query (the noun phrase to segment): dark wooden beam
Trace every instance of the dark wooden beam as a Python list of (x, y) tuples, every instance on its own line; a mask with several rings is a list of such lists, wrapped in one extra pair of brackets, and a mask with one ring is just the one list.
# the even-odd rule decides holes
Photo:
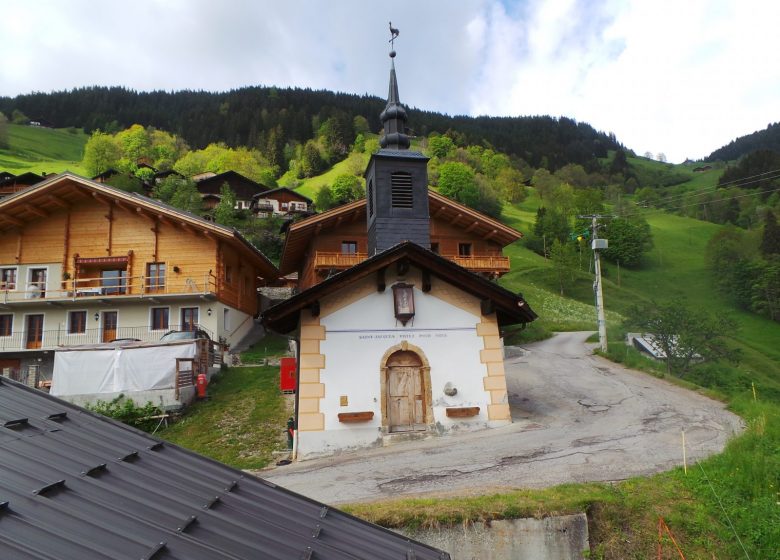
[(410, 265), (408, 259), (404, 258), (397, 261), (396, 265), (397, 269), (397, 273), (400, 275), (405, 275), (409, 270)]
[(47, 195), (45, 199), (54, 205), (62, 209), (68, 209), (69, 205), (61, 199), (53, 195)]
[(469, 233), (478, 227), (479, 223), (478, 221), (475, 221), (470, 225), (465, 229), (466, 234), (467, 233)]
[(382, 268), (377, 271), (376, 275), (377, 285), (377, 291), (381, 293), (385, 291), (386, 287), (385, 273), (386, 269)]
[(319, 317), (320, 313), (320, 305), (319, 300), (313, 302), (310, 306), (310, 311), (312, 316), (315, 317)]
[(430, 272), (426, 268), (422, 272), (422, 292), (426, 293), (430, 292), (432, 287), (431, 276)]
[(482, 316), (483, 315), (487, 316), (495, 312), (495, 306), (493, 301), (489, 299), (483, 299), (480, 304)]
[(482, 237), (486, 240), (489, 240), (495, 236), (498, 232), (497, 229), (494, 229)]
[(462, 213), (457, 213), (450, 221), (451, 224), (455, 224), (462, 216)]
[(25, 222), (17, 218), (10, 216), (6, 214), (2, 214), (1, 216), (0, 214), (0, 219), (1, 219), (18, 227), (23, 227), (25, 224)]

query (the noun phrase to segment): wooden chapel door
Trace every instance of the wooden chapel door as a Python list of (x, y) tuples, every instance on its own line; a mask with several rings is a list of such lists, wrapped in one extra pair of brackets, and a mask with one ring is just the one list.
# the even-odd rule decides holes
[(390, 432), (399, 432), (425, 430), (426, 426), (424, 416), (425, 405), (424, 400), (424, 385), (422, 377), (422, 363), (417, 353), (406, 351), (399, 351), (390, 356), (387, 363), (387, 410), (389, 418), (388, 424)]

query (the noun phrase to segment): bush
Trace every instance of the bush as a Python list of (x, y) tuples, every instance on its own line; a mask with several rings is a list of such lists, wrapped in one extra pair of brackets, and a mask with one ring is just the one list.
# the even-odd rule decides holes
[(162, 415), (163, 411), (151, 402), (147, 402), (147, 404), (142, 407), (137, 406), (131, 399), (127, 399), (123, 394), (121, 394), (109, 402), (98, 400), (94, 405), (90, 404), (85, 405), (86, 409), (119, 421), (139, 429), (149, 432), (154, 432), (159, 423), (159, 419), (151, 417)]

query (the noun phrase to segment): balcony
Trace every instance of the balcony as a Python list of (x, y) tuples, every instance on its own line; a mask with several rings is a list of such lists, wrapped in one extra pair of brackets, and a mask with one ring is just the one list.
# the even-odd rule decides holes
[[(8, 336), (0, 336), (0, 352), (5, 352), (31, 350), (53, 350), (59, 348), (103, 343), (118, 339), (137, 340), (141, 342), (158, 342), (163, 335), (170, 330), (183, 330), (180, 325), (170, 324), (164, 329), (153, 329), (149, 326), (106, 328), (87, 328), (79, 333), (70, 333), (64, 328), (39, 331), (33, 333), (27, 332), (14, 332)], [(195, 329), (205, 331), (213, 340), (213, 333), (201, 325), (197, 325)]]
[[(473, 256), (441, 255), (445, 258), (475, 273), (487, 273), (501, 275), (510, 271), (510, 261), (508, 257), (497, 255)], [(367, 254), (361, 253), (344, 254), (335, 252), (319, 252), (315, 252), (314, 264), (315, 270), (331, 270), (336, 269), (341, 270), (349, 268), (361, 262), (367, 258)]]
[(102, 277), (71, 279), (56, 283), (56, 289), (52, 288), (54, 282), (32, 282), (25, 287), (18, 283), (0, 287), (0, 306), (10, 306), (16, 304), (34, 304), (44, 300), (49, 303), (94, 299), (102, 300), (121, 297), (136, 299), (199, 294), (213, 296), (217, 290), (217, 277), (210, 273), (197, 278), (180, 276), (168, 277), (125, 276), (108, 278)]

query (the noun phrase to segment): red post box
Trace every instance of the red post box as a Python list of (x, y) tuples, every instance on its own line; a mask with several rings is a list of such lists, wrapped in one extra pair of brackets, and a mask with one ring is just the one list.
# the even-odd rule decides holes
[(206, 398), (206, 392), (208, 383), (207, 376), (202, 373), (197, 376), (196, 381), (196, 385), (198, 398)]
[(296, 376), (297, 362), (295, 357), (283, 357), (280, 361), (280, 389), (284, 392), (294, 392), (296, 388)]

